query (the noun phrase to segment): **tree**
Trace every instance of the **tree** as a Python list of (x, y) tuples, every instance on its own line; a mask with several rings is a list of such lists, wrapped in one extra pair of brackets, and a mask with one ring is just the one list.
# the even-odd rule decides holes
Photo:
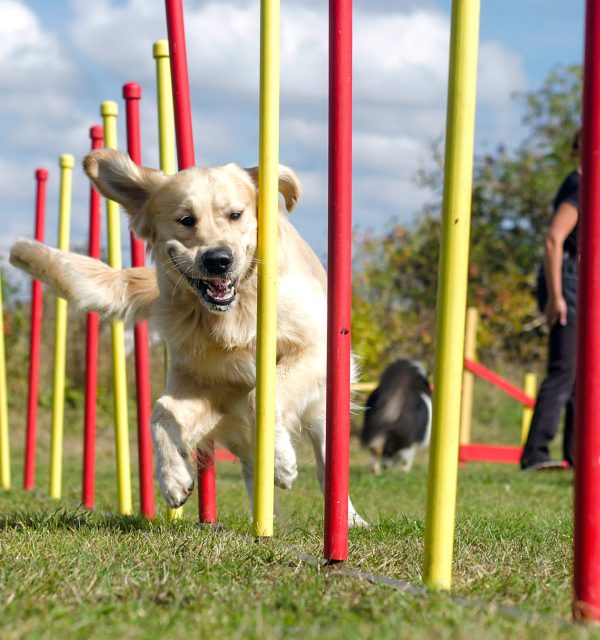
[[(552, 200), (561, 181), (574, 166), (571, 144), (580, 121), (582, 76), (580, 66), (555, 68), (537, 91), (516, 96), (526, 108), (523, 121), (529, 132), (516, 149), (510, 152), (502, 145), (494, 153), (474, 158), (471, 245), (469, 269), (469, 304), (479, 308), (483, 321), (479, 337), (480, 352), (488, 359), (497, 357), (525, 363), (537, 359), (545, 347), (543, 319), (536, 308), (534, 297), (535, 276), (541, 261), (543, 235), (549, 223)], [(355, 349), (367, 378), (377, 376), (385, 365), (401, 355), (419, 358), (431, 364), (435, 326), (435, 306), (443, 173), (439, 143), (433, 150), (436, 168), (428, 173), (420, 172), (419, 183), (434, 190), (435, 197), (406, 228), (391, 220), (387, 232), (355, 234), (353, 333)]]

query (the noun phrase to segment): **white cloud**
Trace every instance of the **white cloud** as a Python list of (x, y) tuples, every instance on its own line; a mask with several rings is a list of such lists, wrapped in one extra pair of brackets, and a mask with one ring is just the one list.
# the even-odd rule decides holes
[(412, 136), (408, 133), (393, 135), (382, 135), (361, 132), (354, 136), (353, 145), (355, 169), (386, 174), (414, 173), (415, 169), (428, 162), (430, 153), (428, 148), (421, 139)]
[[(127, 81), (141, 82), (144, 93), (142, 104), (143, 161), (150, 165), (158, 164), (152, 43), (167, 36), (163, 3), (144, 0), (70, 0), (71, 19), (64, 25), (50, 27), (20, 0), (0, 0), (0, 80), (7, 89), (0, 94), (0, 124), (5, 150), (0, 150), (0, 169), (6, 165), (9, 151), (19, 156), (0, 185), (23, 216), (31, 216), (32, 159), (51, 158), (51, 170), (61, 152), (73, 153), (79, 161), (89, 146), (88, 127), (99, 120), (97, 104), (106, 99), (121, 101), (121, 85)], [(414, 185), (413, 177), (417, 170), (430, 162), (429, 143), (443, 134), (448, 66), (449, 18), (432, 4), (382, 2), (356, 2), (354, 20), (354, 218), (358, 224), (382, 223), (394, 215), (406, 218), (418, 211), (426, 195)], [(232, 160), (248, 165), (256, 163), (258, 138), (259, 3), (249, 0), (203, 0), (186, 3), (186, 36), (198, 163), (220, 164)], [(326, 2), (286, 2), (282, 8), (281, 66), (281, 160), (297, 169), (305, 185), (305, 195), (294, 223), (323, 252), (327, 215), (327, 156), (328, 20)], [(510, 102), (510, 94), (527, 86), (521, 59), (500, 43), (481, 43), (478, 98), (486, 110), (490, 141), (515, 129), (519, 113)], [(87, 182), (78, 168), (75, 175), (74, 236), (85, 237)], [(2, 206), (0, 225), (9, 234), (8, 211)], [(119, 120), (119, 138), (124, 148), (123, 117)], [(25, 192), (19, 197), (19, 184), (24, 183)], [(16, 174), (25, 171), (25, 181)]]
[(0, 0), (0, 82), (0, 110), (31, 118), (51, 118), (62, 117), (69, 113), (68, 107), (70, 100), (66, 94), (77, 80), (78, 76), (77, 70), (64, 52), (56, 36), (42, 29), (40, 22), (35, 13), (19, 0)]
[(502, 44), (495, 42), (484, 42), (480, 44), (478, 71), (478, 95), (479, 103), (498, 109), (503, 109), (508, 105), (512, 104), (512, 96), (515, 91), (523, 91), (528, 87), (521, 58), (514, 53), (506, 49)]
[[(440, 11), (390, 9), (386, 12), (354, 11), (354, 99), (372, 104), (390, 104), (425, 107), (445, 100), (448, 66), (449, 18)], [(224, 0), (198, 3), (188, 8), (186, 16), (187, 49), (192, 83), (206, 102), (214, 101), (216, 91), (254, 98), (257, 94), (259, 70), (259, 5), (254, 2), (228, 2)], [(153, 78), (152, 42), (165, 34), (163, 4), (137, 0), (117, 4), (108, 0), (91, 3), (78, 0), (73, 4), (77, 14), (70, 29), (71, 37), (81, 51), (114, 73), (130, 73), (134, 70), (139, 78), (149, 80)], [(326, 5), (291, 3), (283, 7), (281, 17), (281, 82), (284, 99), (323, 100), (327, 98), (328, 16)], [(481, 101), (506, 101), (511, 90), (524, 81), (521, 60), (497, 43), (482, 43), (480, 57), (482, 70)], [(135, 23), (135, 38), (130, 34)]]

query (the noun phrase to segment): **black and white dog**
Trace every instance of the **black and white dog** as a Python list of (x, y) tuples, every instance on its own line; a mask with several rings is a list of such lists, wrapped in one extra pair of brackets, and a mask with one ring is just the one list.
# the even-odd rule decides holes
[(370, 450), (372, 455), (371, 467), (374, 473), (379, 473), (382, 467), (389, 468), (400, 460), (402, 470), (407, 472), (411, 469), (417, 450), (429, 446), (432, 408), (431, 401), (431, 389), (425, 372), (419, 364), (405, 359), (399, 359), (388, 367), (384, 372), (378, 386), (368, 397), (361, 438), (362, 445)]

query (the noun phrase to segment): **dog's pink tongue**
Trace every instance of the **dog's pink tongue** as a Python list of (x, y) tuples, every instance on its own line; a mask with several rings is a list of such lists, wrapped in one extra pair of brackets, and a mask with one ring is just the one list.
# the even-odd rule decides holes
[(227, 280), (217, 279), (209, 279), (208, 282), (211, 289), (217, 292), (222, 294), (226, 292), (230, 288), (231, 281)]

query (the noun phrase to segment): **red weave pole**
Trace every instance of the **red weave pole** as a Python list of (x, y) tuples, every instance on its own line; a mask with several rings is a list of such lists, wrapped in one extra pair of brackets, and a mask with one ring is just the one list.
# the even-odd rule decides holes
[(195, 158), (189, 84), (183, 11), (182, 0), (165, 0), (167, 26), (168, 34), (173, 97), (175, 121), (175, 129), (178, 160), (178, 169), (182, 170), (195, 165)]
[(324, 557), (330, 561), (345, 561), (348, 556), (349, 437), (350, 431), (350, 372), (351, 316), (352, 170), (352, 0), (329, 0), (329, 132), (328, 277), (327, 416), (325, 496), (325, 524)]
[[(134, 329), (136, 374), (139, 478), (140, 486), (140, 509), (143, 516), (152, 519), (155, 515), (151, 433), (150, 428), (151, 408), (150, 361), (148, 323), (144, 321), (135, 324)], [(126, 122), (127, 146), (129, 155), (136, 164), (141, 165), (141, 144), (139, 102), (141, 98), (141, 88), (137, 83), (131, 82), (123, 85), (123, 96), (126, 106)], [(141, 267), (145, 265), (145, 244), (130, 231), (132, 267)]]
[[(29, 382), (28, 389), (28, 409), (26, 433), (24, 473), (24, 489), (33, 490), (35, 483), (35, 466), (38, 398), (39, 386), (39, 375), (42, 317), (42, 282), (33, 279), (32, 286), (30, 348)], [(43, 168), (39, 168), (35, 172), (36, 188), (35, 239), (40, 242), (44, 242), (45, 213), (46, 201), (46, 189), (48, 177), (48, 171)]]
[[(184, 27), (182, 0), (165, 0), (166, 16), (168, 34), (172, 83), (178, 163), (179, 171), (195, 165), (195, 161), (191, 109)], [(198, 450), (197, 454), (198, 476), (198, 497), (199, 519), (203, 522), (216, 522), (217, 518), (216, 501), (216, 486), (214, 460), (214, 455), (211, 444), (207, 453)]]
[(465, 358), (464, 363), (464, 368), (477, 376), (502, 390), (505, 393), (525, 406), (533, 409), (535, 405), (535, 399), (527, 395), (518, 387), (509, 382), (480, 363), (469, 359)]
[[(84, 451), (82, 497), (83, 506), (90, 509), (94, 508), (95, 494), (95, 454), (98, 356), (99, 334), (99, 314), (95, 312), (89, 312), (86, 319), (86, 372), (84, 422)], [(90, 196), (89, 215), (90, 213), (88, 255), (93, 258), (100, 259), (101, 249), (101, 196), (90, 182)], [(91, 148), (96, 149), (103, 148), (104, 144), (103, 126), (95, 125), (90, 128)]]
[(595, 0), (586, 0), (586, 11), (583, 105), (581, 208), (578, 236), (579, 252), (578, 303), (576, 342), (576, 356), (575, 431), (576, 435), (574, 525), (574, 598), (573, 613), (576, 620), (600, 620), (600, 463), (600, 395), (598, 391), (600, 379), (600, 247), (600, 63), (600, 4)]

